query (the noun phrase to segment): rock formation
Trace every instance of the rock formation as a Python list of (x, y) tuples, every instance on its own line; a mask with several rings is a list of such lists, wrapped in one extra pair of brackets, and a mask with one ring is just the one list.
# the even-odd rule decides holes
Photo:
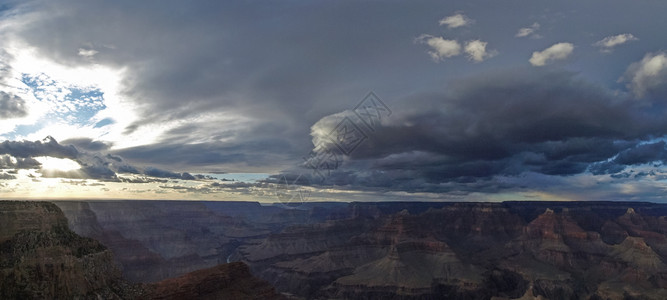
[[(80, 236), (68, 229), (68, 221), (62, 211), (53, 203), (30, 201), (0, 201), (0, 299), (265, 299), (284, 299), (268, 283), (252, 276), (247, 265), (240, 262), (220, 265), (186, 274), (180, 277), (166, 280), (152, 284), (130, 284), (122, 277), (120, 271), (114, 263), (111, 251), (94, 239)], [(92, 235), (101, 234), (105, 231), (94, 222), (95, 216), (85, 209), (78, 209), (79, 214), (69, 222)], [(122, 238), (112, 237), (106, 240), (112, 242), (126, 241)], [(127, 250), (130, 246), (143, 246), (139, 241), (129, 242)], [(86, 203), (78, 203), (79, 208), (86, 208)], [(137, 254), (145, 250), (139, 247)], [(137, 261), (144, 261), (138, 257)]]
[[(203, 268), (210, 268), (221, 262), (245, 262), (252, 273), (293, 298), (316, 299), (341, 298), (432, 299), (667, 299), (667, 205), (636, 202), (515, 202), (493, 203), (351, 203), (347, 205), (310, 203), (298, 209), (242, 203), (120, 201), (116, 202), (59, 202), (76, 232), (98, 239), (115, 253), (124, 271), (134, 282), (153, 282)], [(221, 270), (216, 267), (165, 285), (159, 289), (164, 296), (179, 292), (169, 287), (182, 285), (186, 289), (198, 289), (195, 278), (204, 280)], [(41, 228), (40, 222), (32, 222), (34, 228)]]
[(276, 294), (275, 289), (263, 281), (252, 276), (247, 265), (240, 262), (234, 262), (236, 263), (224, 264), (211, 268), (195, 271), (176, 278), (167, 279), (156, 283), (145, 285), (146, 293), (139, 298), (152, 299), (254, 299), (285, 299), (284, 297)]
[(122, 280), (120, 272), (112, 262), (112, 253), (105, 247), (93, 239), (81, 237), (68, 229), (67, 220), (61, 211), (53, 203), (35, 202), (0, 201), (0, 299), (56, 299), (99, 298), (105, 299), (122, 298), (132, 298), (133, 290)]

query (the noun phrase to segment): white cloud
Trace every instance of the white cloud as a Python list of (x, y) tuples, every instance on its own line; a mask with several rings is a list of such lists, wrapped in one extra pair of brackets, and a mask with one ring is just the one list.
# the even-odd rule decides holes
[(567, 58), (572, 52), (574, 48), (573, 44), (569, 43), (557, 43), (546, 49), (542, 51), (533, 52), (532, 56), (529, 61), (533, 66), (543, 66), (552, 61), (557, 60), (561, 60)]
[[(0, 122), (0, 139), (16, 133), (16, 138), (11, 139), (28, 138), (35, 141), (51, 134), (60, 140), (69, 138), (85, 136), (110, 142), (116, 145), (134, 146), (135, 144), (125, 143), (132, 140), (124, 133), (125, 128), (138, 120), (138, 106), (123, 95), (123, 80), (126, 76), (126, 68), (115, 68), (93, 63), (86, 66), (73, 66), (58, 63), (40, 56), (36, 49), (14, 39), (1, 46), (11, 58), (10, 72), (4, 80), (13, 87), (12, 92), (26, 99), (30, 114), (23, 120), (17, 119), (7, 120), (12, 123)], [(93, 111), (97, 111), (95, 115), (89, 118), (89, 122), (81, 123), (66, 119), (62, 120), (45, 117), (50, 113), (57, 115), (68, 113), (76, 113), (78, 109)], [(83, 95), (69, 99), (64, 98), (74, 90), (86, 92), (96, 90), (103, 94), (103, 97), (90, 97)], [(33, 125), (32, 132), (12, 133), (18, 125)], [(113, 125), (97, 128), (94, 124), (106, 118), (114, 120)], [(155, 141), (144, 136), (136, 138), (138, 145)], [(34, 79), (32, 88), (24, 83), (24, 78)]]
[(488, 58), (495, 56), (498, 53), (495, 51), (487, 51), (486, 47), (488, 42), (483, 42), (479, 40), (472, 40), (467, 42), (464, 48), (465, 53), (467, 54), (469, 59), (475, 62), (481, 62)]
[(540, 24), (536, 22), (534, 23), (528, 27), (520, 28), (516, 34), (515, 37), (524, 37), (529, 36), (532, 38), (541, 38), (541, 36), (540, 35), (535, 33), (540, 28)]
[(621, 80), (625, 80), (629, 81), (628, 88), (630, 88), (636, 96), (640, 98), (644, 96), (648, 93), (655, 92), (660, 90), (667, 91), (667, 53), (663, 52), (659, 53), (647, 53), (642, 60), (631, 64), (628, 68), (624, 76)]
[(78, 55), (83, 57), (90, 58), (92, 57), (99, 52), (93, 49), (87, 49), (79, 48), (78, 51)]
[(439, 21), (439, 25), (447, 25), (448, 28), (456, 28), (472, 24), (475, 21), (460, 13), (457, 13), (457, 14), (450, 16), (444, 18)]
[(624, 34), (621, 34), (613, 36), (608, 36), (592, 45), (600, 47), (602, 52), (610, 52), (613, 47), (626, 43), (626, 42), (638, 40), (634, 35), (628, 33)]
[(436, 61), (441, 61), (447, 58), (459, 55), (461, 52), (461, 46), (458, 41), (454, 40), (447, 40), (441, 37), (437, 37), (425, 34), (417, 38), (416, 41), (420, 43), (426, 44), (431, 47), (432, 50), (428, 52), (431, 57)]

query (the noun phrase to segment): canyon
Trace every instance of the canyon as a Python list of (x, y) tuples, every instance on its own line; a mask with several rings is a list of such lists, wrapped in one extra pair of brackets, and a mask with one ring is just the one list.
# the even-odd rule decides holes
[(346, 299), (667, 299), (667, 205), (641, 202), (509, 202), (496, 203), (396, 202), (310, 203), (297, 207), (247, 202), (153, 201), (53, 201), (55, 205), (43, 202), (1, 202), (0, 239), (2, 254), (2, 292), (14, 295), (23, 291), (41, 291), (24, 298), (40, 298), (45, 293), (114, 299), (233, 298)]
[(516, 298), (573, 299), (666, 298), (667, 217), (667, 206), (640, 202), (543, 202), (453, 203), (388, 202), (368, 203), (311, 203), (299, 208), (232, 202), (90, 202), (57, 202), (70, 219), (70, 226), (77, 232), (104, 242), (118, 255), (117, 259), (127, 277), (137, 282), (151, 282), (222, 263), (238, 261), (248, 264), (254, 275), (269, 282), (284, 294), (299, 298), (429, 298), (439, 296), (464, 299)]
[[(118, 265), (114, 261), (114, 253), (99, 241), (78, 235), (69, 229), (68, 220), (60, 209), (52, 203), (33, 201), (0, 201), (0, 299), (218, 299), (222, 298), (245, 299), (285, 299), (266, 282), (252, 276), (247, 265), (240, 262), (224, 264), (153, 283), (135, 283), (125, 280)], [(89, 229), (93, 232), (100, 227)]]

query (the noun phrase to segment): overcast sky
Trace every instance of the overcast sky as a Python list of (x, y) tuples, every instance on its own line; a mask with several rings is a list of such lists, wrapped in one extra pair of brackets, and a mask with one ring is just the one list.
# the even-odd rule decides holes
[(36, 197), (282, 200), (280, 183), (288, 183), (287, 194), (319, 200), (627, 200), (664, 202), (667, 174), (667, 34), (667, 1), (275, 1), (0, 1), (0, 198)]

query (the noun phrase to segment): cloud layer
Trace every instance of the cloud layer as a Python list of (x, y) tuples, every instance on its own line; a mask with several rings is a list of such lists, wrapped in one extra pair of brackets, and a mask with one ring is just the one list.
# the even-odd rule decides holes
[[(667, 135), (667, 110), (654, 111), (638, 103), (621, 98), (570, 73), (564, 72), (519, 69), (476, 76), (456, 82), (454, 90), (447, 94), (417, 97), (409, 101), (419, 107), (429, 107), (423, 110), (399, 111), (397, 115), (385, 120), (351, 155), (340, 157), (341, 168), (316, 170), (328, 174), (322, 184), (357, 185), (379, 188), (395, 188), (414, 191), (449, 192), (454, 190), (473, 191), (497, 191), (518, 187), (497, 182), (499, 177), (527, 174), (540, 174), (548, 176), (571, 176), (590, 172), (594, 174), (618, 174), (628, 166), (664, 161), (667, 154), (663, 142), (650, 142), (652, 136)], [(351, 117), (350, 112), (325, 117), (312, 127), (313, 143), (320, 145), (345, 116)], [(327, 151), (335, 148), (319, 147), (312, 151)], [(448, 103), (439, 109), (434, 109), (436, 103)], [(302, 169), (303, 174), (315, 174)]]
[[(82, 151), (71, 145), (65, 145), (58, 143), (53, 137), (48, 137), (40, 141), (5, 141), (0, 144), (0, 169), (34, 169), (44, 177), (49, 178), (95, 179), (105, 181), (120, 181), (118, 174), (140, 174), (157, 178), (167, 178), (187, 180), (195, 180), (196, 177), (186, 172), (178, 173), (153, 167), (136, 167), (126, 162), (121, 157), (102, 152), (94, 152)], [(72, 170), (68, 171), (44, 169), (41, 163), (35, 158), (48, 157), (62, 159), (69, 159), (76, 162), (82, 167), (78, 170)], [(92, 141), (90, 144), (96, 145)]]
[[(0, 165), (3, 187), (9, 190), (39, 179), (54, 185), (58, 177), (69, 178), (62, 184), (84, 188), (98, 181), (140, 194), (147, 191), (133, 186), (157, 183), (176, 193), (214, 193), (227, 189), (203, 183), (197, 172), (249, 172), (283, 174), (332, 192), (361, 191), (463, 194), (532, 192), (541, 197), (560, 188), (561, 195), (587, 189), (599, 194), (606, 188), (624, 196), (621, 185), (654, 191), (660, 189), (664, 158), (667, 63), (660, 21), (667, 4), (652, 2), (605, 1), (604, 5), (578, 6), (563, 2), (544, 3), (528, 2), (515, 6), (472, 3), (460, 4), (427, 0), (418, 4), (403, 2), (280, 2), (263, 5), (254, 2), (104, 1), (13, 1), (0, 9)], [(325, 142), (346, 117), (345, 129), (363, 129), (363, 143), (356, 144), (331, 167), (316, 174), (305, 165), (341, 147)], [(358, 102), (371, 91), (376, 92), (391, 111), (371, 129), (355, 113)], [(78, 162), (80, 170), (61, 172), (42, 170), (39, 156), (63, 157)], [(48, 134), (58, 139), (42, 140)]]

